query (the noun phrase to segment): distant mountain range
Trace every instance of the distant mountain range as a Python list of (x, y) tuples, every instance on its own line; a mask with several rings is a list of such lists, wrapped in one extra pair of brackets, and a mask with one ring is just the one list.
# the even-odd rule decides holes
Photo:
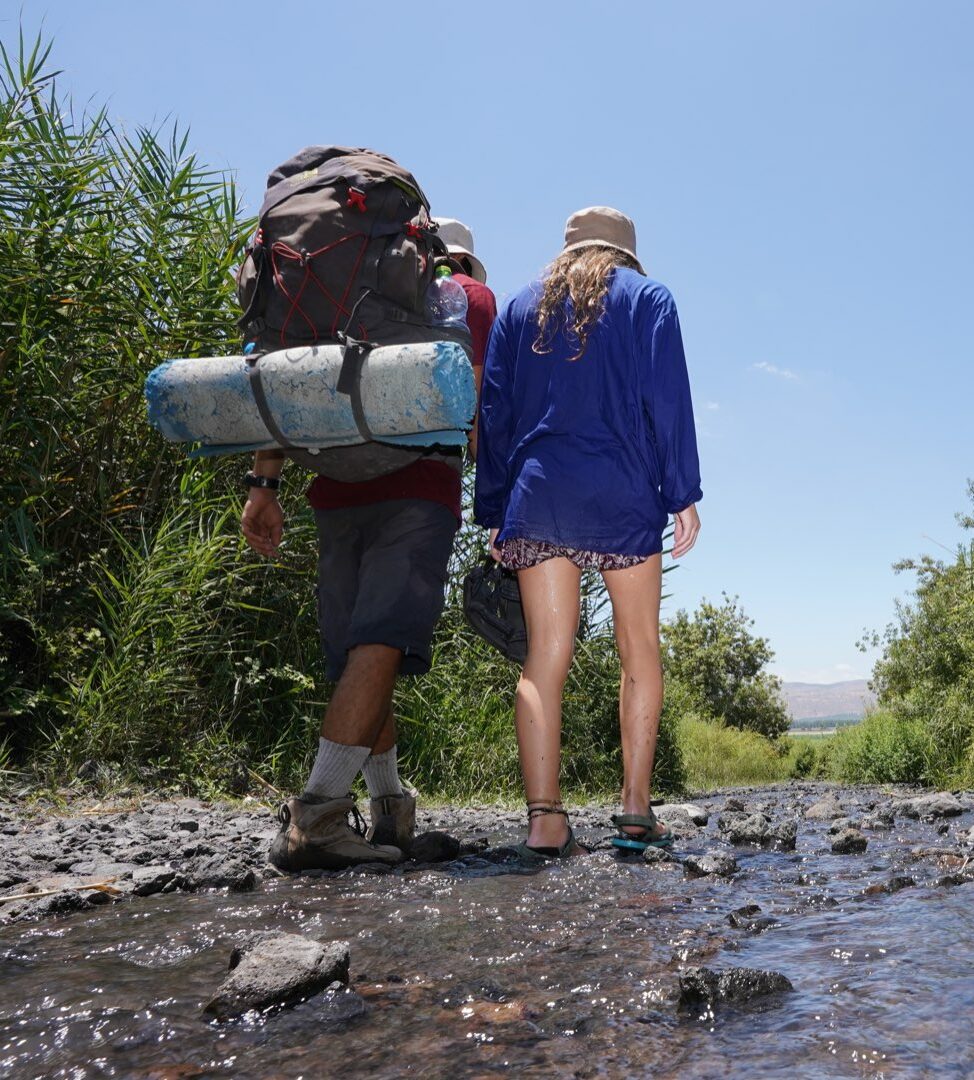
[(832, 718), (840, 716), (863, 716), (866, 708), (875, 704), (875, 696), (868, 688), (868, 680), (852, 680), (828, 684), (821, 684), (794, 682), (784, 682), (780, 688), (792, 719), (797, 721), (812, 718)]

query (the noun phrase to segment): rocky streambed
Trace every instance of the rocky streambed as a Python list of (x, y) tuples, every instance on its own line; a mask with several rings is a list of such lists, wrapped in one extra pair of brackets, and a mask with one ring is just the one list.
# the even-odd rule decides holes
[(122, 806), (76, 804), (63, 812), (0, 803), (0, 1076), (483, 1076), (510, 1069), (536, 1076), (834, 1076), (970, 1076), (974, 1070), (969, 1018), (974, 1008), (974, 794), (794, 784), (780, 787), (717, 793), (658, 811), (679, 835), (674, 851), (621, 861), (606, 844), (610, 807), (578, 807), (572, 821), (592, 855), (534, 867), (517, 861), (508, 846), (523, 836), (522, 814), (488, 807), (423, 810), (421, 863), (281, 877), (264, 860), (276, 824), (268, 807), (209, 805), (190, 800)]

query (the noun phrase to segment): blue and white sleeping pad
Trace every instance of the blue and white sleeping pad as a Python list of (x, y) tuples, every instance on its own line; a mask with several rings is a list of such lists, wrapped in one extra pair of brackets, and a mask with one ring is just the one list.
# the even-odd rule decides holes
[(464, 349), (451, 341), (377, 346), (361, 354), (356, 395), (339, 386), (346, 350), (339, 344), (292, 347), (254, 357), (238, 356), (170, 360), (153, 369), (144, 384), (150, 422), (167, 440), (202, 444), (193, 455), (212, 456), (275, 448), (284, 444), (301, 449), (322, 449), (360, 445), (372, 438), (397, 447), (465, 446), (477, 403), (473, 371)]

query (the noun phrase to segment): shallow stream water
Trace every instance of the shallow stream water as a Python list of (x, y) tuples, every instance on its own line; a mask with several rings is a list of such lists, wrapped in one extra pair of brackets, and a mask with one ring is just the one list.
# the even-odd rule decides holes
[[(55, 919), (0, 927), (0, 1075), (7, 1077), (483, 1077), (510, 1070), (525, 1076), (612, 1077), (968, 1077), (974, 1074), (974, 885), (937, 885), (938, 851), (957, 850), (956, 840), (914, 820), (874, 835), (864, 856), (831, 855), (827, 822), (802, 822), (795, 852), (734, 848), (741, 872), (732, 880), (687, 877), (678, 863), (619, 862), (607, 850), (530, 872), (472, 857), (433, 870), (379, 875), (358, 873), (267, 881), (258, 892), (156, 895)], [(352, 993), (325, 994), (289, 1010), (220, 1025), (203, 1017), (200, 1007), (224, 977), (231, 945), (245, 931), (267, 929), (350, 942)], [(679, 971), (689, 964), (773, 969), (789, 977), (795, 991), (737, 1008), (683, 1010), (677, 1003)], [(677, 846), (679, 855), (721, 848), (710, 826)], [(746, 904), (759, 905), (761, 923), (736, 930), (726, 916)], [(917, 884), (892, 893), (864, 891), (906, 872)]]

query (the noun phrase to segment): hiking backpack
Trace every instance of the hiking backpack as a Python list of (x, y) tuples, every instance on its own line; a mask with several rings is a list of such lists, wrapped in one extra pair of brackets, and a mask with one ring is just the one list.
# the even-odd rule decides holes
[[(454, 340), (471, 353), (469, 332), (428, 324), (424, 312), (426, 292), (433, 277), (435, 257), (447, 255), (429, 216), (429, 202), (413, 176), (391, 158), (364, 148), (309, 146), (270, 173), (256, 231), (237, 276), (237, 295), (244, 312), (239, 321), (247, 345), (255, 346), (248, 357), (255, 399), (269, 430), (277, 437), (260, 389), (259, 360), (261, 353), (289, 347), (340, 342), (346, 349), (338, 390), (350, 395), (357, 420), (361, 414), (358, 384), (362, 365), (371, 346), (446, 340)], [(375, 441), (360, 422), (365, 444), (313, 452), (283, 445), (289, 456), (315, 471), (342, 481), (366, 480), (401, 468), (423, 457), (434, 457), (459, 466), (458, 451), (393, 446)]]

